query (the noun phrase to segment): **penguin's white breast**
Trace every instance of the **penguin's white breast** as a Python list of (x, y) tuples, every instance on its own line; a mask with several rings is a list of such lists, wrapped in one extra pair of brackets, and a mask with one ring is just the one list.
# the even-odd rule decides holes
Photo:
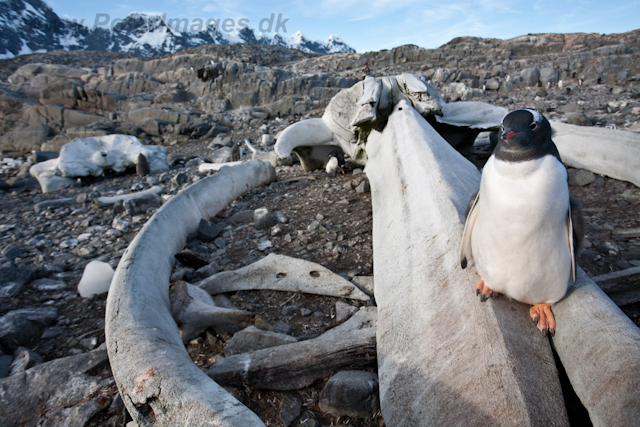
[(478, 217), (472, 234), (472, 253), (479, 273), (489, 288), (526, 303), (555, 302), (563, 297), (568, 285), (571, 261), (566, 230), (566, 217), (569, 204), (566, 168), (554, 157), (549, 155), (542, 158), (523, 162), (508, 162), (497, 160), (492, 156), (484, 167), (481, 184)]

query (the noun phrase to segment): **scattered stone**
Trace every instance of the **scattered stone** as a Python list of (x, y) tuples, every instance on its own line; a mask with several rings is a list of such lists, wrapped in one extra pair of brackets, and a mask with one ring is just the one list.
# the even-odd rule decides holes
[(314, 232), (318, 230), (320, 226), (320, 224), (317, 220), (313, 220), (307, 227), (307, 231), (312, 232)]
[(254, 227), (257, 229), (261, 229), (271, 227), (273, 223), (271, 216), (271, 214), (266, 207), (262, 207), (255, 210), (253, 215)]
[(592, 183), (596, 180), (596, 175), (589, 171), (581, 169), (571, 169), (568, 171), (569, 179), (569, 185), (581, 186), (582, 187), (588, 185)]
[(108, 292), (112, 279), (115, 273), (113, 269), (108, 263), (99, 261), (92, 261), (87, 264), (84, 270), (82, 277), (78, 286), (78, 292), (82, 298), (88, 298), (96, 294), (100, 294)]
[(4, 258), (8, 259), (13, 261), (15, 258), (22, 257), (27, 253), (27, 249), (16, 245), (10, 244), (5, 246), (0, 253)]
[(224, 352), (227, 356), (235, 354), (242, 353), (298, 342), (296, 338), (281, 333), (265, 331), (259, 329), (254, 326), (250, 326), (236, 333), (227, 343), (224, 348)]
[(273, 332), (279, 333), (281, 334), (290, 335), (293, 330), (292, 326), (287, 323), (282, 321), (277, 321), (272, 327)]
[(128, 231), (129, 228), (131, 224), (130, 222), (120, 218), (115, 218), (112, 223), (112, 228), (116, 230), (124, 232)]
[(42, 278), (31, 282), (30, 286), (33, 288), (43, 292), (59, 291), (67, 289), (67, 285), (64, 281), (47, 278)]
[(372, 372), (360, 371), (341, 371), (331, 377), (323, 389), (320, 394), (318, 406), (323, 412), (339, 416), (362, 417), (369, 417), (375, 414), (379, 409), (380, 402), (379, 397), (379, 390), (378, 375)]
[(9, 355), (6, 355), (1, 352), (0, 353), (0, 378), (4, 378), (8, 376), (10, 371), (10, 367), (13, 361), (13, 357)]
[(279, 417), (284, 426), (287, 427), (291, 425), (295, 419), (297, 419), (300, 415), (302, 407), (302, 402), (295, 396), (291, 392), (284, 395), (281, 405), (279, 413)]
[(257, 246), (258, 250), (263, 251), (267, 250), (269, 248), (273, 247), (273, 245), (271, 241), (266, 239), (258, 242)]
[(64, 198), (62, 199), (48, 200), (37, 203), (34, 207), (35, 213), (40, 213), (50, 208), (54, 209), (70, 205), (76, 203), (76, 198)]
[[(97, 413), (108, 406), (111, 400), (100, 395), (87, 401), (88, 396), (93, 396), (102, 389), (100, 385), (102, 368), (108, 369), (107, 351), (103, 350), (54, 360), (34, 367), (1, 380), (3, 395), (3, 406), (12, 410), (3, 411), (3, 425), (9, 427), (27, 425), (72, 425), (83, 426)], [(42, 412), (43, 407), (48, 409)]]
[(215, 223), (202, 219), (201, 218), (198, 228), (196, 232), (199, 240), (203, 242), (210, 242), (215, 240), (219, 236), (223, 229), (223, 227)]
[(123, 205), (127, 215), (134, 216), (140, 214), (146, 213), (148, 209), (153, 208), (158, 208), (161, 204), (161, 200), (160, 196), (156, 193), (148, 193), (143, 196), (129, 199), (123, 201)]
[(284, 224), (288, 223), (288, 218), (280, 211), (276, 211), (272, 216), (272, 220), (277, 223), (281, 223)]
[(238, 224), (247, 223), (253, 220), (254, 220), (254, 210), (243, 210), (241, 211), (236, 213), (229, 218), (228, 222), (232, 224)]
[(190, 267), (196, 270), (205, 266), (209, 264), (209, 260), (205, 257), (199, 253), (194, 251), (189, 250), (185, 250), (175, 255), (175, 257), (183, 266)]
[(46, 339), (55, 338), (64, 334), (64, 329), (59, 326), (51, 326), (44, 330), (41, 336), (41, 339)]
[(12, 297), (18, 294), (22, 289), (26, 283), (28, 283), (32, 276), (32, 272), (28, 269), (15, 267), (5, 267), (0, 269), (0, 297)]
[(38, 339), (44, 329), (57, 319), (58, 313), (57, 309), (53, 307), (47, 307), (43, 308), (30, 308), (11, 311), (0, 318), (0, 347), (6, 351), (12, 352), (21, 346), (29, 347), (34, 339)]
[(310, 315), (311, 315), (312, 312), (313, 311), (307, 308), (302, 308), (300, 311), (300, 313), (302, 317), (306, 317)]
[(13, 376), (37, 365), (44, 363), (42, 356), (30, 349), (25, 347), (19, 347), (14, 353), (14, 358), (12, 363), (11, 363), (9, 376)]
[(571, 113), (567, 115), (567, 123), (579, 126), (592, 126), (593, 124), (591, 120), (585, 114), (580, 112), (575, 112), (577, 113)]
[(172, 183), (180, 186), (187, 183), (189, 180), (189, 176), (187, 173), (183, 172), (178, 172), (171, 180)]
[(363, 180), (356, 188), (356, 192), (359, 193), (369, 193), (370, 191), (370, 185), (368, 181), (369, 180)]
[(350, 305), (341, 301), (337, 301), (335, 305), (336, 313), (336, 322), (341, 323), (349, 318), (358, 311), (357, 307)]

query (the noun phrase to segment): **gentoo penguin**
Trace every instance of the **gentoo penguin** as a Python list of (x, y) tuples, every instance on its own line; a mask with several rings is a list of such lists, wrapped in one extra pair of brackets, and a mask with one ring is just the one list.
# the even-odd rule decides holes
[(233, 145), (230, 152), (230, 160), (231, 162), (238, 161), (241, 159), (241, 143), (239, 142), (235, 144), (233, 144)]
[(335, 177), (336, 173), (339, 171), (344, 174), (343, 168), (345, 164), (344, 154), (343, 154), (342, 150), (332, 150), (327, 156), (324, 164), (325, 170), (331, 177)]
[(545, 117), (537, 110), (521, 109), (507, 114), (502, 121), (500, 136), (496, 149), (484, 167), (479, 192), (470, 199), (460, 253), (461, 267), (466, 268), (468, 259), (473, 257), (480, 279), (475, 289), (483, 301), (499, 293), (531, 305), (530, 315), (541, 332), (554, 334), (556, 324), (550, 307), (565, 296), (571, 276), (575, 280), (575, 258), (583, 238), (583, 223), (580, 205), (569, 193), (567, 170), (561, 162), (558, 150), (551, 138), (551, 126)]

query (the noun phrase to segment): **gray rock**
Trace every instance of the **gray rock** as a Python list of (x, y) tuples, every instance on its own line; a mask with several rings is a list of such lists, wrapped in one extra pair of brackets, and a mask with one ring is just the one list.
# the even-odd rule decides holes
[(243, 210), (239, 212), (238, 212), (231, 216), (228, 220), (229, 223), (236, 224), (248, 223), (254, 219), (254, 210)]
[(33, 340), (37, 339), (45, 328), (57, 319), (58, 312), (56, 308), (52, 307), (44, 308), (30, 308), (11, 311), (0, 318), (0, 347), (5, 351), (14, 352), (19, 346), (29, 346)]
[(277, 321), (272, 327), (273, 332), (289, 335), (290, 335), (293, 330), (292, 326), (287, 323), (282, 321)]
[(589, 171), (581, 169), (571, 169), (568, 171), (569, 179), (569, 185), (584, 186), (588, 185), (592, 183), (596, 180), (596, 175)]
[(592, 122), (584, 113), (580, 112), (575, 112), (577, 113), (573, 113), (567, 114), (567, 123), (579, 126), (592, 126)]
[(44, 363), (42, 356), (28, 348), (24, 347), (19, 347), (14, 353), (14, 359), (10, 367), (10, 371), (9, 375), (12, 376), (22, 372), (37, 365)]
[(204, 242), (210, 242), (215, 240), (219, 236), (223, 229), (223, 227), (215, 223), (208, 221), (204, 219), (201, 219), (198, 228), (196, 232), (198, 239)]
[(312, 232), (314, 232), (318, 230), (320, 226), (320, 224), (317, 220), (313, 220), (307, 227), (307, 231)]
[(0, 297), (12, 297), (18, 294), (22, 289), (26, 283), (28, 283), (32, 276), (32, 272), (24, 268), (10, 267), (0, 268)]
[(358, 311), (358, 308), (348, 304), (341, 301), (337, 301), (335, 305), (336, 313), (336, 323), (342, 323)]
[(271, 227), (273, 223), (271, 216), (271, 214), (266, 207), (262, 207), (254, 210), (253, 220), (255, 229), (261, 229)]
[(64, 198), (62, 199), (48, 200), (37, 203), (34, 207), (35, 213), (40, 213), (49, 208), (53, 208), (53, 209), (70, 205), (76, 203), (76, 198)]
[(58, 326), (51, 326), (43, 331), (42, 336), (41, 334), (41, 339), (46, 339), (55, 338), (59, 336), (64, 334), (64, 329)]
[(540, 78), (540, 71), (536, 68), (529, 68), (522, 70), (521, 74), (520, 74), (523, 80), (522, 82), (524, 86), (532, 87), (536, 85)]
[(0, 378), (4, 378), (8, 376), (10, 371), (10, 367), (13, 361), (13, 357), (9, 355), (1, 354), (0, 352)]
[(491, 90), (496, 91), (500, 88), (500, 83), (497, 79), (491, 78), (493, 79), (490, 79), (485, 82), (485, 86), (487, 90)]
[(212, 262), (211, 262), (205, 266), (200, 268), (195, 271), (195, 274), (197, 278), (203, 278), (208, 277), (219, 272), (220, 271), (220, 267), (218, 263), (214, 261)]
[(28, 251), (24, 248), (13, 244), (9, 244), (3, 248), (3, 249), (0, 253), (3, 257), (13, 261), (15, 258), (22, 257), (27, 254)]
[(286, 344), (296, 343), (297, 339), (288, 335), (260, 330), (254, 326), (250, 326), (236, 333), (227, 343), (224, 348), (225, 355), (230, 355), (258, 350)]
[(551, 83), (553, 85), (557, 84), (558, 80), (558, 70), (554, 68), (551, 68), (547, 67), (545, 68), (541, 68), (540, 71), (540, 81), (545, 87), (547, 83)]
[(363, 417), (369, 417), (375, 414), (380, 405), (378, 375), (372, 372), (360, 371), (341, 371), (331, 377), (323, 389), (320, 394), (318, 407), (324, 412), (338, 416)]
[[(108, 367), (107, 352), (103, 350), (54, 360), (0, 380), (0, 386), (3, 391), (3, 401), (0, 410), (3, 426), (12, 427), (27, 425), (64, 425), (85, 426), (88, 420), (110, 403), (109, 399), (104, 399), (100, 392), (100, 376), (94, 376), (93, 372), (101, 372), (103, 367)], [(97, 392), (98, 396), (87, 403), (88, 398)], [(41, 411), (44, 406), (47, 411)]]
[(302, 405), (301, 401), (294, 395), (290, 393), (286, 393), (282, 401), (281, 406), (279, 413), (280, 420), (284, 425), (286, 427), (290, 426), (293, 422), (296, 419), (300, 416)]
[(132, 216), (144, 213), (150, 208), (158, 208), (161, 204), (161, 199), (159, 195), (155, 193), (147, 193), (142, 196), (125, 200), (123, 203), (124, 208), (127, 214), (128, 215)]
[(63, 281), (49, 278), (42, 278), (31, 282), (30, 286), (35, 289), (46, 292), (51, 291), (58, 291), (63, 290), (67, 288), (67, 284)]
[(356, 188), (356, 192), (359, 193), (369, 193), (371, 188), (369, 183), (367, 180), (363, 180)]
[(272, 216), (273, 221), (277, 223), (281, 223), (284, 224), (288, 223), (288, 218), (280, 211), (276, 211)]
[(174, 176), (171, 180), (171, 182), (177, 185), (182, 185), (188, 182), (189, 178), (188, 174), (184, 172), (180, 172)]

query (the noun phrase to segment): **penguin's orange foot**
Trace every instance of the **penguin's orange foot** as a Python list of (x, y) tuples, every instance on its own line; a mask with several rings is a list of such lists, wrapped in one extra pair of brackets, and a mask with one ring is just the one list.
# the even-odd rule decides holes
[(476, 286), (476, 295), (480, 295), (481, 302), (485, 302), (488, 298), (494, 298), (499, 294), (486, 286), (483, 279), (480, 279), (480, 280)]
[(553, 336), (555, 334), (555, 330), (556, 324), (555, 319), (549, 305), (541, 303), (533, 305), (530, 309), (530, 315), (533, 321), (537, 323), (537, 327), (541, 332), (545, 334), (548, 332)]

